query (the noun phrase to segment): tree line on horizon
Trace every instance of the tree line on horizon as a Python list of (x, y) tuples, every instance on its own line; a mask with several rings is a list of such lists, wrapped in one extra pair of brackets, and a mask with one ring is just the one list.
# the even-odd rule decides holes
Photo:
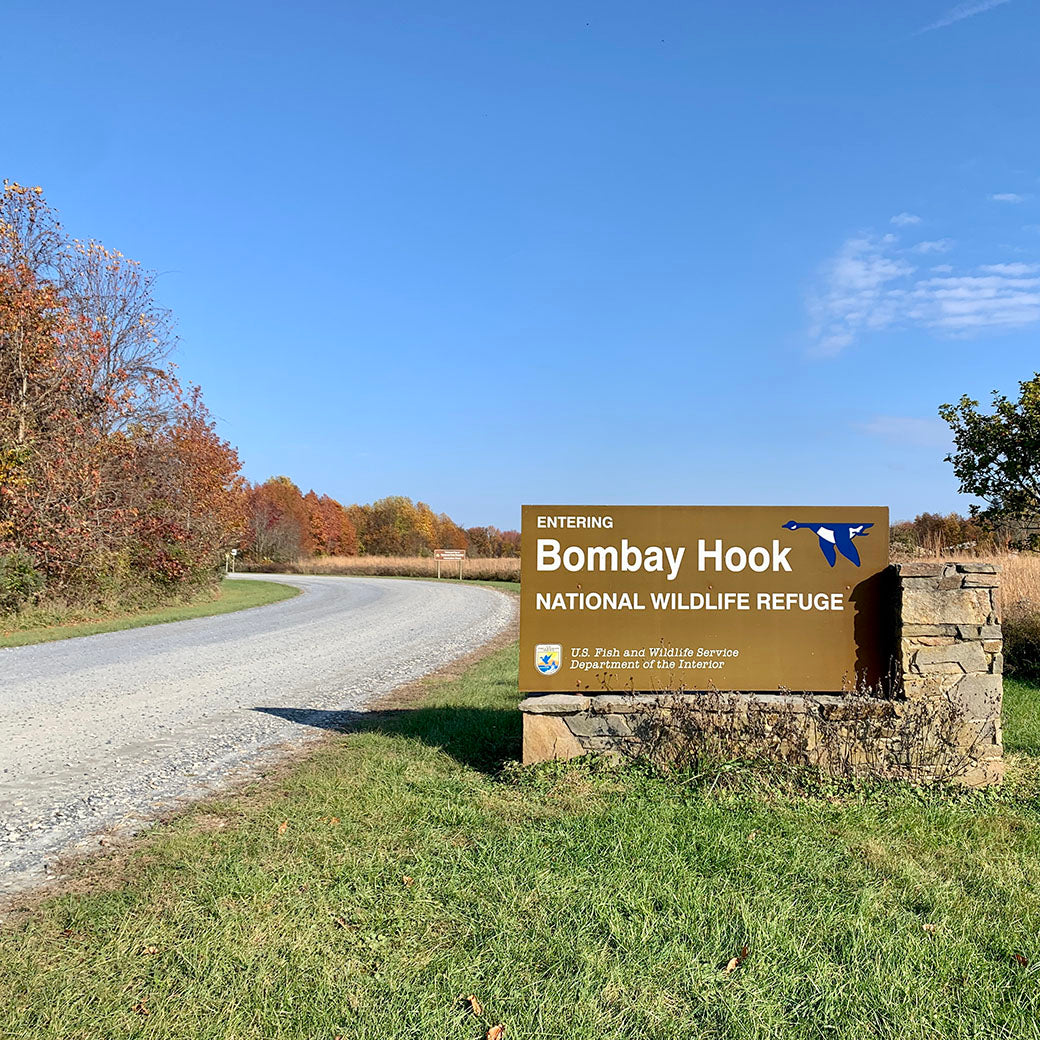
[(490, 526), (463, 528), (444, 513), (437, 513), (425, 502), (414, 502), (406, 496), (389, 496), (367, 505), (344, 505), (329, 496), (310, 490), (305, 495), (289, 477), (277, 476), (246, 488), (244, 496), (244, 524), (239, 548), (250, 560), (290, 563), (312, 556), (429, 556), (439, 548), (464, 549), (476, 557), (497, 558), (520, 556), (520, 533)]

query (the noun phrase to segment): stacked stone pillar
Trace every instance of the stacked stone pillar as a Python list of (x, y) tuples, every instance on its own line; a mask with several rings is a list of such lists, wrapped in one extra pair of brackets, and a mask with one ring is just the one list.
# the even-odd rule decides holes
[(975, 562), (952, 563), (931, 562), (897, 564), (899, 604), (900, 686), (892, 692), (897, 698), (934, 705), (936, 711), (954, 711), (959, 719), (957, 736), (966, 752), (970, 750), (975, 763), (965, 771), (963, 782), (977, 786), (1000, 781), (1003, 775), (1001, 723), (1003, 655), (1002, 631), (1000, 626), (999, 579), (995, 565)]

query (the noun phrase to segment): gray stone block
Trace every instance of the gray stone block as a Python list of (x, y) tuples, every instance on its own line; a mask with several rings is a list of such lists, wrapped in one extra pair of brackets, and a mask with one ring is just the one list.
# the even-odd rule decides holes
[(923, 674), (943, 664), (957, 664), (966, 672), (985, 672), (987, 668), (987, 659), (980, 642), (974, 641), (960, 642), (945, 646), (923, 647), (917, 650), (914, 663)]
[(1002, 676), (995, 674), (983, 674), (981, 675), (967, 675), (950, 691), (950, 699), (956, 709), (968, 719), (985, 719), (999, 717), (1002, 698)]
[(553, 693), (531, 696), (524, 699), (519, 706), (521, 711), (527, 714), (542, 714), (565, 715), (573, 714), (587, 709), (589, 704), (589, 698), (583, 695)]
[(935, 624), (903, 624), (901, 631), (903, 638), (908, 638), (928, 636), (948, 636), (953, 637), (963, 634), (958, 630), (964, 627), (953, 624), (939, 623)]
[(990, 576), (983, 574), (965, 574), (962, 579), (962, 585), (966, 588), (993, 588), (998, 587), (999, 579), (994, 576)]
[(962, 573), (971, 574), (988, 574), (992, 575), (998, 573), (998, 569), (995, 565), (986, 563), (958, 563), (957, 570)]
[(900, 563), (895, 565), (898, 574), (902, 577), (920, 577), (928, 576), (935, 577), (940, 576), (943, 572), (943, 565), (939, 563), (929, 562), (913, 562), (911, 563)]
[[(936, 575), (932, 576), (912, 576), (903, 578), (902, 585), (904, 589), (910, 588), (917, 589), (935, 589), (940, 587), (940, 584), (946, 580), (942, 575)], [(957, 587), (959, 587), (960, 579), (956, 579)]]
[(922, 588), (904, 587), (902, 599), (903, 624), (934, 624), (939, 623), (980, 625), (989, 623), (993, 612), (989, 589), (959, 589), (944, 591)]
[(596, 695), (590, 698), (589, 709), (598, 714), (611, 713), (632, 713), (646, 708), (646, 704), (641, 702), (647, 698), (640, 698), (635, 695), (625, 695), (608, 694), (604, 695)]
[(602, 714), (582, 713), (566, 717), (566, 724), (573, 735), (580, 738), (593, 737), (627, 737), (632, 735), (632, 731), (627, 720), (624, 716), (615, 714)]

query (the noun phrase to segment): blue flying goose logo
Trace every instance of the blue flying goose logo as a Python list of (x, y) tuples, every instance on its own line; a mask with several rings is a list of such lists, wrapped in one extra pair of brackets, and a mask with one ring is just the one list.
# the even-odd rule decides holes
[(858, 567), (862, 564), (859, 553), (853, 542), (853, 538), (865, 536), (872, 523), (849, 524), (845, 523), (802, 523), (791, 520), (782, 526), (787, 530), (809, 529), (817, 535), (821, 551), (831, 567), (835, 566), (838, 553)]

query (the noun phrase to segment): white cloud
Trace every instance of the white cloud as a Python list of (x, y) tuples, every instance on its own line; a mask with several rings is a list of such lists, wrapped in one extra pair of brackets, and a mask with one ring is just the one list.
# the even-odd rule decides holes
[(902, 212), (892, 217), (890, 223), (899, 226), (915, 225), (921, 223), (921, 217), (906, 212)]
[(909, 323), (952, 333), (966, 333), (1017, 328), (1040, 321), (1040, 278), (1025, 278), (995, 274), (985, 275), (954, 275), (931, 278), (917, 282), (906, 298), (905, 319)]
[(979, 270), (986, 273), (995, 274), (1002, 274), (1016, 277), (1033, 274), (1040, 270), (1040, 265), (1017, 262), (1004, 263), (979, 266)]
[(815, 341), (818, 354), (834, 355), (853, 342), (857, 333), (862, 329), (884, 327), (892, 323), (889, 313), (889, 283), (910, 276), (916, 269), (904, 260), (887, 256), (884, 249), (890, 243), (868, 236), (848, 240), (826, 267), (822, 288), (810, 299), (811, 335)]
[(859, 429), (870, 435), (901, 444), (925, 447), (945, 447), (951, 443), (950, 429), (941, 419), (892, 416), (876, 416), (865, 423), (859, 424)]
[(955, 243), (952, 239), (939, 239), (941, 240), (923, 241), (918, 243), (911, 248), (913, 252), (922, 254), (939, 253), (944, 253), (949, 251), (954, 247)]
[(909, 261), (914, 249), (902, 249), (885, 238), (863, 234), (847, 240), (835, 256), (823, 267), (818, 285), (807, 301), (813, 352), (824, 356), (837, 354), (864, 333), (895, 328), (920, 328), (939, 334), (961, 336), (1019, 328), (1040, 322), (1040, 265), (1015, 262), (994, 263), (959, 271), (947, 263), (934, 268), (925, 276)]
[(1024, 197), (1016, 193), (997, 193), (990, 195), (990, 199), (997, 202), (1018, 203), (1024, 202)]
[(1008, 0), (967, 0), (944, 13), (938, 20), (918, 30), (917, 35), (948, 26), (960, 21), (988, 11), (1010, 1)]

